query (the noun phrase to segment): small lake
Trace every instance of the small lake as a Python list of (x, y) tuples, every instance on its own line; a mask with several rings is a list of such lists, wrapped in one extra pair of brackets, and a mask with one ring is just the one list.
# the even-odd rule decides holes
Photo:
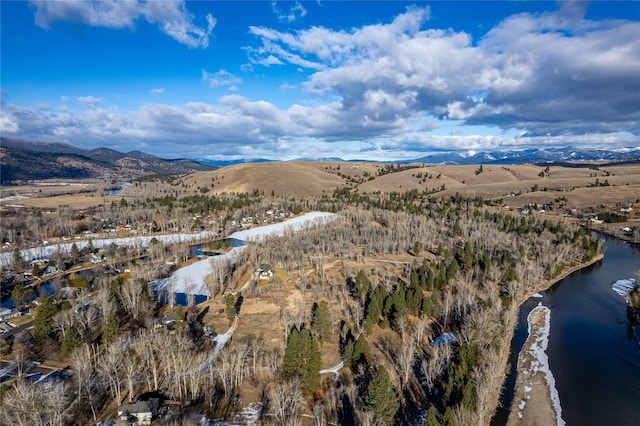
[(527, 336), (526, 315), (540, 302), (551, 309), (551, 327), (547, 352), (561, 402), (562, 416), (568, 426), (611, 425), (640, 425), (640, 348), (628, 318), (625, 299), (611, 290), (611, 284), (619, 279), (633, 277), (640, 268), (640, 249), (620, 240), (606, 238), (603, 260), (564, 279), (542, 294), (544, 298), (532, 298), (521, 307), (518, 325), (512, 341), (511, 372), (506, 383), (500, 407), (491, 425), (505, 425), (513, 394), (517, 356)]

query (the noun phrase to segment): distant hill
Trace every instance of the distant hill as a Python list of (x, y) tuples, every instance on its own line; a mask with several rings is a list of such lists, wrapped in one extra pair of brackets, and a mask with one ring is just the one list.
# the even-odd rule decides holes
[(166, 160), (153, 155), (137, 151), (125, 153), (106, 148), (87, 150), (62, 143), (37, 142), (5, 137), (0, 137), (0, 162), (1, 166), (0, 177), (3, 184), (17, 181), (55, 179), (109, 179), (124, 180), (155, 174), (175, 175), (188, 174), (201, 171), (215, 170), (215, 166), (186, 159)]
[[(463, 165), (498, 164), (549, 163), (555, 163), (559, 164), (580, 161), (612, 161), (635, 160), (640, 159), (640, 146), (615, 149), (576, 148), (571, 146), (559, 148), (535, 148), (516, 150), (495, 150), (489, 151), (461, 150), (438, 152), (432, 153), (418, 158), (390, 161), (375, 161), (363, 159), (347, 160), (338, 157), (320, 158), (299, 158), (292, 161), (299, 162), (340, 162), (351, 163), (374, 162), (385, 164), (398, 164)], [(279, 160), (256, 159), (213, 160), (207, 159), (198, 159), (197, 161), (221, 167), (238, 164), (251, 163), (273, 162)]]
[(412, 160), (403, 161), (400, 163), (414, 163), (460, 165), (489, 164), (511, 164), (534, 163), (557, 163), (581, 161), (610, 161), (631, 160), (640, 159), (640, 147), (615, 149), (592, 149), (568, 147), (560, 148), (542, 148), (518, 150), (496, 151), (457, 151), (432, 154)]
[(595, 201), (617, 203), (634, 203), (640, 193), (640, 160), (606, 160), (598, 162), (549, 163), (462, 165), (385, 164), (372, 162), (314, 161), (295, 161), (233, 164), (213, 171), (196, 173), (180, 177), (176, 182), (195, 193), (221, 194), (240, 193), (252, 193), (299, 198), (331, 196), (337, 192), (357, 194), (399, 193), (414, 191), (422, 196), (430, 194), (439, 197), (450, 197), (460, 195), (471, 197), (495, 198), (504, 197), (506, 204), (520, 206), (535, 203), (542, 205), (560, 198), (566, 199), (567, 205), (574, 207), (593, 205)]

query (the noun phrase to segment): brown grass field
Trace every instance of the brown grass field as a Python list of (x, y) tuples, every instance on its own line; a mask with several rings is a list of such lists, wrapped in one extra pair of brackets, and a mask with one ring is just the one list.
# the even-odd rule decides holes
[[(521, 206), (531, 203), (546, 204), (559, 197), (567, 197), (567, 208), (578, 208), (606, 203), (634, 203), (640, 196), (640, 165), (599, 166), (595, 163), (589, 167), (573, 167), (551, 166), (548, 173), (541, 177), (544, 167), (530, 164), (508, 165), (484, 165), (482, 173), (477, 174), (478, 166), (426, 166), (378, 176), (378, 171), (384, 166), (376, 163), (299, 162), (276, 163), (244, 164), (225, 167), (214, 171), (198, 173), (183, 178), (182, 182), (190, 188), (207, 187), (215, 194), (239, 192), (250, 192), (256, 189), (268, 195), (272, 192), (280, 196), (310, 197), (332, 194), (335, 189), (347, 185), (356, 188), (360, 193), (389, 192), (403, 192), (411, 190), (431, 191), (445, 186), (445, 190), (434, 195), (441, 196), (451, 196), (457, 193), (467, 196), (480, 196), (484, 198), (503, 198), (506, 205)], [(609, 186), (594, 187), (597, 178), (600, 185), (607, 181)], [(504, 198), (509, 194), (520, 194), (514, 197)]]
[[(633, 203), (640, 198), (640, 164), (602, 165), (595, 163), (584, 164), (580, 167), (550, 166), (547, 174), (544, 167), (531, 164), (505, 165), (484, 165), (482, 173), (477, 173), (479, 166), (424, 166), (378, 176), (385, 165), (377, 163), (311, 162), (276, 162), (272, 163), (250, 163), (227, 166), (214, 171), (202, 172), (183, 176), (174, 187), (182, 195), (204, 192), (215, 195), (257, 191), (261, 194), (301, 198), (331, 195), (337, 188), (348, 186), (362, 193), (420, 191), (434, 192), (435, 196), (452, 196), (457, 193), (466, 196), (478, 196), (489, 199), (502, 198), (506, 205), (518, 207), (532, 203), (545, 204), (564, 196), (566, 208), (581, 208), (603, 204)], [(118, 197), (103, 196), (97, 183), (79, 183), (67, 184), (58, 182), (54, 184), (1, 188), (0, 206), (9, 204), (46, 208), (62, 206), (78, 209), (117, 202), (123, 197), (147, 196), (154, 191), (154, 183), (126, 187)], [(11, 195), (21, 195), (29, 198), (4, 200)], [(597, 180), (600, 185), (607, 182), (608, 186), (595, 186)], [(94, 188), (94, 192), (79, 192)]]

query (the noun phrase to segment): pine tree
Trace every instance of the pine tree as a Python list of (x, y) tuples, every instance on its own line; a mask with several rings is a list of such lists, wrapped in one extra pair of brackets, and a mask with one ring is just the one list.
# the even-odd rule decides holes
[(45, 295), (40, 300), (40, 305), (38, 308), (34, 321), (33, 337), (39, 341), (44, 339), (51, 333), (52, 329), (51, 325), (53, 318), (58, 311), (58, 308), (49, 295)]
[(234, 295), (230, 293), (225, 298), (226, 312), (229, 320), (233, 320), (236, 314), (236, 310), (235, 305), (236, 300)]
[(107, 318), (102, 328), (102, 343), (108, 344), (114, 341), (116, 337), (120, 334), (120, 326), (119, 321), (115, 314), (111, 313)]
[(285, 379), (299, 378), (305, 393), (310, 394), (314, 392), (320, 386), (320, 377), (321, 353), (317, 344), (308, 329), (304, 329), (299, 332), (297, 329), (293, 329), (288, 340), (283, 361), (282, 374)]
[(82, 345), (82, 338), (80, 333), (76, 326), (71, 326), (67, 331), (64, 336), (62, 343), (62, 356), (65, 357), (71, 354), (74, 350)]
[(392, 386), (390, 378), (387, 371), (384, 366), (379, 366), (376, 371), (375, 375), (367, 387), (366, 403), (369, 410), (380, 420), (385, 424), (390, 425), (394, 423), (395, 416), (399, 409), (399, 403), (395, 392)]
[(427, 412), (426, 416), (423, 423), (423, 426), (441, 426), (441, 424), (437, 419), (435, 410), (433, 406), (431, 406)]
[(331, 336), (332, 332), (332, 322), (331, 315), (327, 301), (322, 301), (315, 306), (313, 313), (312, 324), (312, 328), (318, 336), (318, 340), (323, 343), (329, 340)]
[(354, 345), (353, 351), (351, 359), (351, 367), (354, 371), (358, 364), (362, 363), (367, 364), (370, 357), (369, 347), (368, 342), (364, 334), (360, 334)]
[(184, 309), (182, 305), (178, 305), (174, 311), (175, 315), (174, 329), (179, 332), (183, 331), (185, 327), (185, 313)]
[(11, 292), (11, 296), (14, 304), (17, 307), (21, 306), (22, 304), (25, 300), (27, 296), (27, 290), (23, 284), (20, 283), (15, 285), (15, 286)]
[(23, 270), (25, 263), (24, 259), (20, 250), (21, 249), (15, 248), (13, 252), (13, 266), (16, 271), (20, 271)]
[(387, 295), (386, 290), (380, 283), (371, 294), (369, 298), (369, 303), (367, 304), (366, 311), (365, 329), (368, 335), (372, 330), (374, 325), (378, 324), (383, 311), (384, 301)]
[(301, 380), (304, 392), (310, 394), (319, 388), (320, 384), (321, 353), (317, 343), (313, 338), (309, 330), (307, 329), (303, 329), (300, 334), (303, 351), (302, 359), (303, 361)]
[(442, 426), (454, 426), (456, 425), (454, 412), (451, 406), (447, 406), (442, 420)]
[(360, 270), (356, 276), (354, 288), (354, 298), (359, 299), (363, 296), (368, 292), (370, 286), (370, 282), (364, 270)]
[(298, 330), (294, 328), (291, 332), (288, 339), (283, 360), (282, 374), (285, 379), (290, 379), (299, 374), (299, 360), (302, 353), (300, 339), (300, 334)]

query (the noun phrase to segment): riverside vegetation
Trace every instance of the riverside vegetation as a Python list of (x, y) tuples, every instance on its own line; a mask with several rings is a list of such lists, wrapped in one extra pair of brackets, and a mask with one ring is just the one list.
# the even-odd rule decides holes
[[(214, 300), (201, 306), (169, 307), (154, 299), (147, 283), (166, 272), (156, 266), (180, 252), (179, 261), (188, 260), (188, 250), (171, 247), (155, 248), (150, 260), (116, 276), (100, 273), (80, 283), (80, 295), (61, 290), (73, 284), (73, 275), (60, 277), (53, 297), (42, 296), (34, 316), (34, 327), (3, 347), (19, 366), (14, 381), (2, 387), (1, 421), (6, 424), (89, 424), (115, 415), (116, 406), (153, 391), (170, 402), (158, 424), (195, 424), (195, 415), (235, 421), (245, 402), (260, 402), (259, 421), (277, 424), (357, 424), (384, 425), (420, 422), (429, 426), (488, 424), (496, 407), (508, 359), (510, 339), (521, 301), (564, 272), (594, 259), (601, 253), (600, 243), (576, 224), (499, 211), (487, 200), (459, 196), (436, 197), (432, 191), (412, 191), (362, 196), (346, 187), (331, 194), (302, 200), (263, 195), (260, 191), (223, 196), (165, 194), (114, 204), (96, 213), (69, 213), (68, 227), (92, 227), (107, 221), (147, 224), (159, 233), (223, 227), (227, 233), (246, 216), (257, 217), (270, 210), (295, 213), (312, 209), (336, 212), (337, 220), (247, 245), (238, 262), (213, 271), (206, 281)], [(283, 306), (264, 327), (280, 338), (270, 339), (242, 329), (244, 304), (274, 297), (282, 301), (295, 294), (297, 302)], [(233, 340), (207, 365), (214, 344), (206, 336), (202, 325), (220, 309), (219, 331), (237, 314), (240, 324)], [(54, 358), (69, 366), (67, 378), (46, 386), (24, 379), (29, 362)], [(268, 283), (255, 284), (231, 295), (243, 276), (265, 262), (281, 272)], [(170, 311), (176, 314), (175, 332), (154, 326), (154, 320)], [(344, 366), (336, 375), (320, 375), (320, 369), (342, 359)], [(69, 268), (84, 254), (59, 254), (62, 268)], [(49, 231), (54, 222), (39, 221), (38, 214), (26, 219)], [(433, 340), (444, 333), (456, 335), (454, 341), (438, 345)], [(136, 257), (120, 246), (112, 252), (122, 258)], [(233, 300), (229, 310), (217, 299)], [(25, 267), (16, 256), (14, 268)]]

